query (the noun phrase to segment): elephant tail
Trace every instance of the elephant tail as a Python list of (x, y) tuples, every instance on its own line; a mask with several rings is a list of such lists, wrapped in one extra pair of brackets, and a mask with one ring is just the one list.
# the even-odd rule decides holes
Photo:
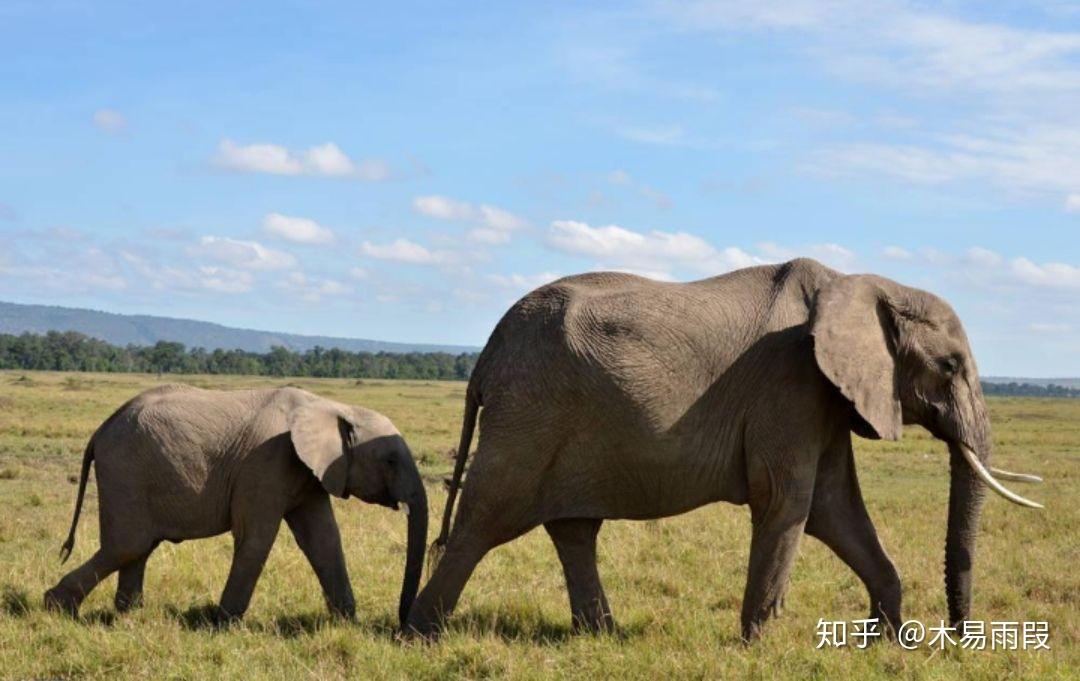
[(448, 496), (443, 516), (439, 535), (432, 544), (429, 550), (428, 566), (429, 572), (434, 570), (442, 556), (450, 531), (455, 501), (460, 487), (473, 437), (477, 416), (481, 402), (474, 370), (474, 380), (470, 381), (467, 393), (460, 441), (456, 456), (453, 477), (449, 484)]
[(83, 458), (75, 509), (69, 534), (60, 551), (61, 565), (69, 558), (75, 543), (75, 534), (83, 502), (91, 464), (94, 459), (94, 441), (92, 437), (86, 448)]

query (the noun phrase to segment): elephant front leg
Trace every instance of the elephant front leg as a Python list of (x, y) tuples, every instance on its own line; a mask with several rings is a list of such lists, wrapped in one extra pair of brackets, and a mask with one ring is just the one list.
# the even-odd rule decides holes
[(544, 526), (554, 543), (563, 568), (568, 590), (574, 627), (595, 632), (614, 630), (614, 620), (603, 589), (597, 567), (596, 550), (596, 540), (602, 521), (598, 519), (563, 519), (546, 522)]
[(241, 618), (247, 609), (256, 584), (275, 539), (280, 525), (280, 518), (275, 518), (273, 522), (263, 522), (234, 528), (234, 554), (231, 569), (219, 604), (218, 623), (222, 624)]
[(355, 617), (355, 600), (349, 581), (345, 559), (343, 553), (339, 529), (334, 517), (329, 497), (324, 491), (319, 490), (307, 498), (302, 504), (288, 513), (285, 518), (299, 546), (304, 553), (316, 574), (322, 587), (330, 612), (350, 618)]
[(870, 619), (877, 618), (883, 625), (883, 634), (890, 638), (902, 622), (901, 615), (902, 588), (896, 568), (882, 546), (865, 506), (857, 479), (849, 435), (842, 444), (822, 458), (810, 514), (806, 527), (806, 533), (819, 539), (853, 570), (867, 588), (870, 600)]

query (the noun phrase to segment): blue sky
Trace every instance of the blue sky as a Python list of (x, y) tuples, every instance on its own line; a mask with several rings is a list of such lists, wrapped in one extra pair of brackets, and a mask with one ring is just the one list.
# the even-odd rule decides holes
[(6, 0), (0, 11), (0, 299), (196, 318), (245, 327), (404, 341), (482, 344), (501, 313), (522, 293), (558, 275), (615, 268), (673, 280), (690, 280), (757, 263), (808, 255), (847, 272), (875, 272), (935, 292), (952, 302), (964, 321), (984, 374), (1080, 376), (1080, 10), (1070, 2), (926, 3), (861, 1), (537, 3), (91, 3)]

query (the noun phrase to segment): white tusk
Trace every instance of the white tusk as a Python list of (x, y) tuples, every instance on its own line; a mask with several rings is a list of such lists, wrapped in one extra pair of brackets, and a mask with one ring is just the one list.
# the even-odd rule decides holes
[(992, 467), (991, 466), (990, 471), (992, 475), (1003, 480), (1008, 480), (1020, 482), (1035, 483), (1042, 483), (1043, 479), (1039, 476), (1012, 472)]
[(975, 452), (965, 445), (960, 442), (959, 447), (966, 460), (971, 466), (976, 474), (994, 491), (1014, 503), (1032, 508), (1040, 509), (1044, 508), (1043, 505), (1020, 496), (1010, 491), (1000, 484), (987, 470), (979, 460)]
[(399, 508), (407, 517), (410, 511), (409, 506), (407, 502), (399, 502)]

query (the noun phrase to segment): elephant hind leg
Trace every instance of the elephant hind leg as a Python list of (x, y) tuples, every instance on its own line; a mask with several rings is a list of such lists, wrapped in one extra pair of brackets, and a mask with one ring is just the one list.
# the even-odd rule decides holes
[(537, 526), (522, 509), (521, 501), (485, 507), (496, 508), (500, 511), (487, 511), (482, 516), (478, 514), (476, 502), (479, 476), (474, 476), (464, 496), (444, 552), (427, 583), (415, 600), (404, 628), (406, 634), (430, 638), (436, 636), (452, 613), (465, 586), (480, 560), (492, 549), (524, 534)]
[(155, 543), (148, 551), (119, 568), (117, 591), (114, 598), (114, 604), (117, 611), (122, 613), (143, 606), (143, 584), (147, 561), (157, 544)]
[(50, 610), (65, 612), (73, 616), (77, 614), (79, 607), (88, 594), (103, 580), (131, 560), (131, 555), (122, 555), (102, 547), (86, 562), (62, 578), (58, 584), (44, 594), (44, 606)]
[(430, 578), (414, 602), (404, 629), (407, 635), (416, 635), (426, 638), (433, 638), (441, 631), (447, 618), (451, 615), (465, 586), (479, 562), (492, 547), (475, 541), (466, 542), (454, 541), (454, 533), (451, 533), (446, 549)]
[(596, 519), (572, 518), (549, 521), (544, 526), (555, 546), (562, 565), (567, 585), (574, 628), (595, 632), (614, 630), (614, 620), (603, 589), (597, 567), (596, 539), (603, 520)]

